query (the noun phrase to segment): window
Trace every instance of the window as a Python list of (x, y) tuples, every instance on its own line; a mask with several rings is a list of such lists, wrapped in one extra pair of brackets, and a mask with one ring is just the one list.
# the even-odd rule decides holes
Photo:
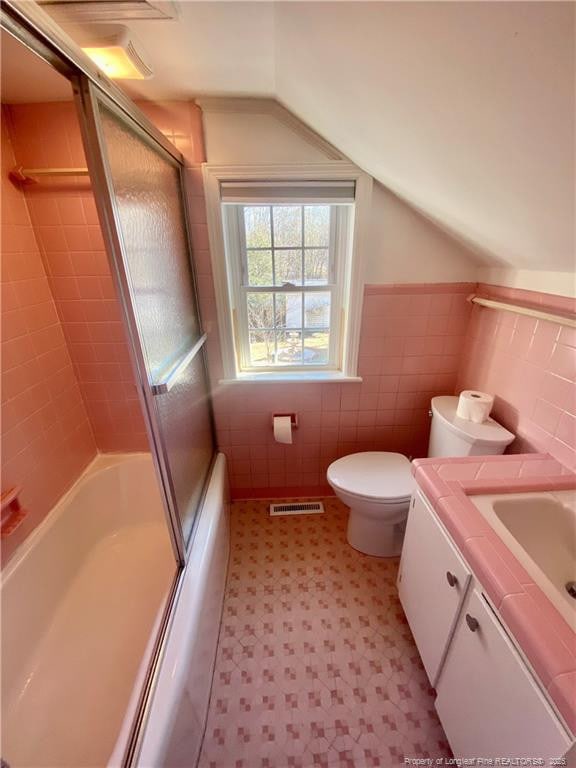
[(237, 261), (238, 279), (231, 284), (236, 315), (239, 369), (243, 371), (287, 368), (338, 369), (342, 306), (342, 282), (339, 278), (343, 270), (346, 253), (348, 223), (351, 217), (351, 205), (311, 204), (259, 204), (257, 205), (224, 204), (223, 220), (227, 230), (230, 260)]
[[(214, 264), (214, 269), (226, 378), (328, 378), (355, 375), (350, 365), (351, 320), (355, 223), (357, 218), (356, 179), (287, 180), (277, 179), (239, 181), (220, 177), (213, 186), (213, 205), (218, 208), (210, 229), (213, 256), (219, 251), (218, 233), (221, 239), (222, 260)], [(229, 327), (233, 345), (222, 331), (222, 327)], [(210, 220), (210, 198), (208, 194), (208, 207)]]

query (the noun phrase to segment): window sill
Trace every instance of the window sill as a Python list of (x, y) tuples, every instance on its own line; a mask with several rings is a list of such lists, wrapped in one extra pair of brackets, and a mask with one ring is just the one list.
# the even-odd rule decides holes
[(219, 385), (224, 385), (259, 382), (266, 383), (287, 383), (289, 382), (298, 383), (362, 383), (362, 378), (358, 376), (353, 376), (333, 371), (327, 372), (317, 371), (288, 373), (290, 372), (267, 372), (258, 373), (240, 373), (234, 378), (223, 379), (219, 381)]

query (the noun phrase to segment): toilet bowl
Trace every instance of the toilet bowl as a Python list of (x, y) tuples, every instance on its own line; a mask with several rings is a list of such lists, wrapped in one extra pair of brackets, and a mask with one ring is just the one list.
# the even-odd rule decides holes
[(397, 556), (401, 550), (406, 518), (414, 485), (409, 459), (401, 454), (389, 452), (362, 452), (343, 457), (329, 465), (326, 478), (336, 494), (350, 509), (347, 533), (347, 539), (351, 546), (366, 554), (382, 557)]
[[(389, 452), (363, 452), (346, 456), (333, 462), (327, 470), (327, 479), (336, 494), (350, 509), (347, 537), (352, 547), (366, 554), (384, 557), (396, 556), (400, 553), (411, 496), (415, 486), (410, 461), (401, 454)], [(428, 456), (464, 456), (501, 454), (514, 439), (514, 435), (491, 418), (480, 424), (461, 419), (456, 415), (458, 398), (454, 396), (436, 396), (431, 401), (432, 423)]]

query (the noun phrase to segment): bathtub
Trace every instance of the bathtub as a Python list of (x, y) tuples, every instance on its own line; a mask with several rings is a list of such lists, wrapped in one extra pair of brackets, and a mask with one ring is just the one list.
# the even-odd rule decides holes
[(124, 756), (156, 636), (178, 573), (150, 454), (99, 455), (7, 564), (2, 575), (2, 758), (13, 768), (30, 765), (35, 768), (121, 765)]

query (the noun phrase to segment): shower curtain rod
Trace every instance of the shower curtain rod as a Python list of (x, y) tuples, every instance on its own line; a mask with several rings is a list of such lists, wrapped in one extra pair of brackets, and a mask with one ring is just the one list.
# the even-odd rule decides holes
[(85, 176), (89, 175), (89, 170), (85, 167), (59, 168), (55, 167), (49, 168), (31, 168), (15, 167), (10, 173), (11, 178), (19, 182), (34, 181), (34, 177), (43, 176)]
[(510, 312), (553, 322), (570, 327), (576, 328), (576, 319), (568, 317), (560, 314), (544, 311), (529, 307), (502, 302), (481, 297), (482, 296), (471, 295), (468, 299), (471, 303), (493, 309), (499, 309)]

